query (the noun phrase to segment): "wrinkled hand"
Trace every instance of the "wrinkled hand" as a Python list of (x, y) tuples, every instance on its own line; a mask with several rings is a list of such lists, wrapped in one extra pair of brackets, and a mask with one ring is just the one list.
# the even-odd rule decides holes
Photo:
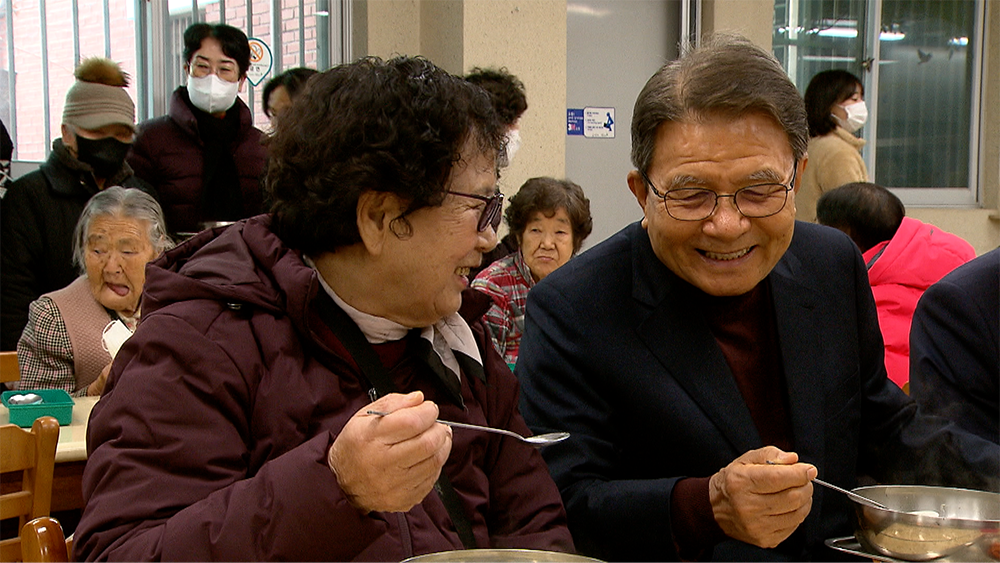
[(110, 362), (100, 373), (97, 379), (90, 384), (87, 389), (87, 396), (100, 396), (102, 393), (105, 386), (108, 375), (109, 375), (112, 364)]
[[(812, 501), (812, 488), (811, 479), (817, 475), (817, 469), (811, 464), (798, 463), (798, 454), (786, 452), (771, 446), (747, 452), (711, 477), (709, 484), (710, 499), (716, 521), (727, 535), (735, 539), (764, 548), (773, 548), (789, 537), (808, 515)], [(767, 465), (768, 461), (776, 465)]]
[[(329, 449), (328, 462), (341, 488), (354, 506), (364, 511), (405, 512), (423, 500), (432, 489), (450, 453), (452, 442), (452, 428), (435, 422), (439, 412), (437, 405), (424, 399), (423, 394), (418, 391), (407, 395), (390, 394), (364, 407), (352, 416)], [(384, 417), (365, 414), (369, 409), (392, 413)]]

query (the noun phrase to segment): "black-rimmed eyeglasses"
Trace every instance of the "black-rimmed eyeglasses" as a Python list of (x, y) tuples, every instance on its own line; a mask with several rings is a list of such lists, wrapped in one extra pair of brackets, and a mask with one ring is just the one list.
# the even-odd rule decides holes
[(677, 188), (668, 190), (662, 193), (658, 191), (644, 171), (640, 171), (644, 180), (656, 196), (663, 200), (667, 212), (672, 218), (682, 221), (698, 221), (706, 219), (714, 214), (720, 198), (733, 198), (736, 209), (744, 216), (750, 218), (762, 218), (777, 214), (783, 209), (787, 201), (787, 195), (794, 187), (797, 170), (797, 162), (795, 162), (792, 177), (788, 185), (777, 183), (757, 184), (741, 188), (732, 194), (719, 194), (706, 188)]
[(503, 204), (504, 196), (502, 192), (496, 192), (493, 196), (489, 197), (472, 194), (448, 191), (446, 193), (459, 196), (466, 197), (482, 201), (486, 203), (478, 220), (477, 228), (479, 232), (484, 231), (490, 225), (496, 233), (502, 218), (501, 211)]

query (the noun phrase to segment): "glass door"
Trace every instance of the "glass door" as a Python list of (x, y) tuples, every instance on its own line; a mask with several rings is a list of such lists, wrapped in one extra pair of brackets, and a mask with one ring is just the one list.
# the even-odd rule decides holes
[(798, 87), (803, 92), (813, 76), (822, 71), (833, 69), (846, 70), (864, 79), (864, 70), (869, 63), (865, 41), (867, 0), (777, 0), (775, 4), (775, 31), (773, 39), (774, 52)]
[(909, 205), (972, 206), (977, 203), (979, 123), (980, 106), (983, 0), (776, 0), (773, 43), (774, 52), (802, 93), (817, 72), (837, 68), (854, 73), (864, 81), (870, 119), (860, 134), (868, 141), (863, 154), (874, 181), (892, 189)]
[(980, 34), (977, 28), (977, 8), (975, 0), (882, 0), (877, 82), (878, 104), (874, 166), (876, 181), (900, 188), (943, 188), (955, 191), (953, 204), (965, 199), (958, 190), (966, 190), (975, 184), (972, 176), (978, 120), (979, 59), (976, 48)]

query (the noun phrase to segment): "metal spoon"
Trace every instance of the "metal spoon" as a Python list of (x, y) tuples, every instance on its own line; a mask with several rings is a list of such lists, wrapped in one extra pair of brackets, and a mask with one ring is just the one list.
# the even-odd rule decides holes
[[(515, 438), (525, 443), (538, 447), (542, 447), (563, 441), (571, 435), (567, 432), (560, 432), (548, 433), (526, 437), (508, 430), (496, 428), (438, 419), (436, 422), (449, 426), (495, 433)], [(385, 416), (391, 413), (372, 410), (368, 410), (366, 414), (380, 416)]]
[[(864, 505), (881, 510), (892, 510), (878, 502), (848, 490), (832, 484), (818, 478), (813, 478), (812, 481), (817, 484), (842, 493), (846, 495), (850, 498)], [(765, 463), (769, 465), (781, 465), (777, 463), (769, 460)]]
[(817, 478), (811, 480), (815, 483), (847, 495), (850, 498), (861, 504), (877, 509), (889, 511), (890, 509), (884, 505), (878, 502), (843, 488), (837, 486)]

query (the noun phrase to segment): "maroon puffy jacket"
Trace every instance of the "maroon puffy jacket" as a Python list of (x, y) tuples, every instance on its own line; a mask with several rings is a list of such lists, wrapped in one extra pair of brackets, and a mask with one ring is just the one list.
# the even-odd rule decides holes
[[(136, 175), (155, 187), (171, 233), (192, 233), (201, 230), (199, 224), (207, 219), (202, 216), (204, 148), (199, 132), (197, 119), (187, 101), (186, 87), (180, 86), (172, 95), (168, 114), (139, 124), (139, 132), (128, 157), (128, 162)], [(261, 177), (265, 169), (266, 152), (261, 142), (263, 133), (253, 126), (251, 110), (238, 97), (233, 108), (239, 111), (240, 127), (232, 151), (242, 193), (245, 216), (252, 216), (264, 212)]]
[[(120, 350), (101, 399), (93, 409), (88, 428), (88, 459), (83, 478), (84, 513), (75, 533), (74, 560), (299, 561), (399, 561), (411, 556), (463, 547), (448, 513), (436, 492), (405, 513), (360, 512), (349, 503), (327, 463), (327, 450), (348, 419), (368, 403), (368, 384), (347, 352), (315, 312), (323, 293), (317, 273), (269, 230), (269, 217), (255, 217), (227, 228), (203, 232), (149, 265), (139, 328)], [(456, 431), (444, 472), (448, 474), (480, 547), (574, 550), (560, 495), (538, 450), (505, 437), (480, 432)], [(467, 289), (460, 313), (469, 321), (482, 356), (485, 379), (463, 373), (460, 386), (465, 408), (447, 400), (437, 384), (418, 368), (389, 370), (397, 389), (404, 392), (420, 389), (439, 405), (442, 419), (503, 427), (525, 435), (530, 433), (518, 409), (518, 381), (494, 349), (480, 317), (491, 304), (486, 295)]]

